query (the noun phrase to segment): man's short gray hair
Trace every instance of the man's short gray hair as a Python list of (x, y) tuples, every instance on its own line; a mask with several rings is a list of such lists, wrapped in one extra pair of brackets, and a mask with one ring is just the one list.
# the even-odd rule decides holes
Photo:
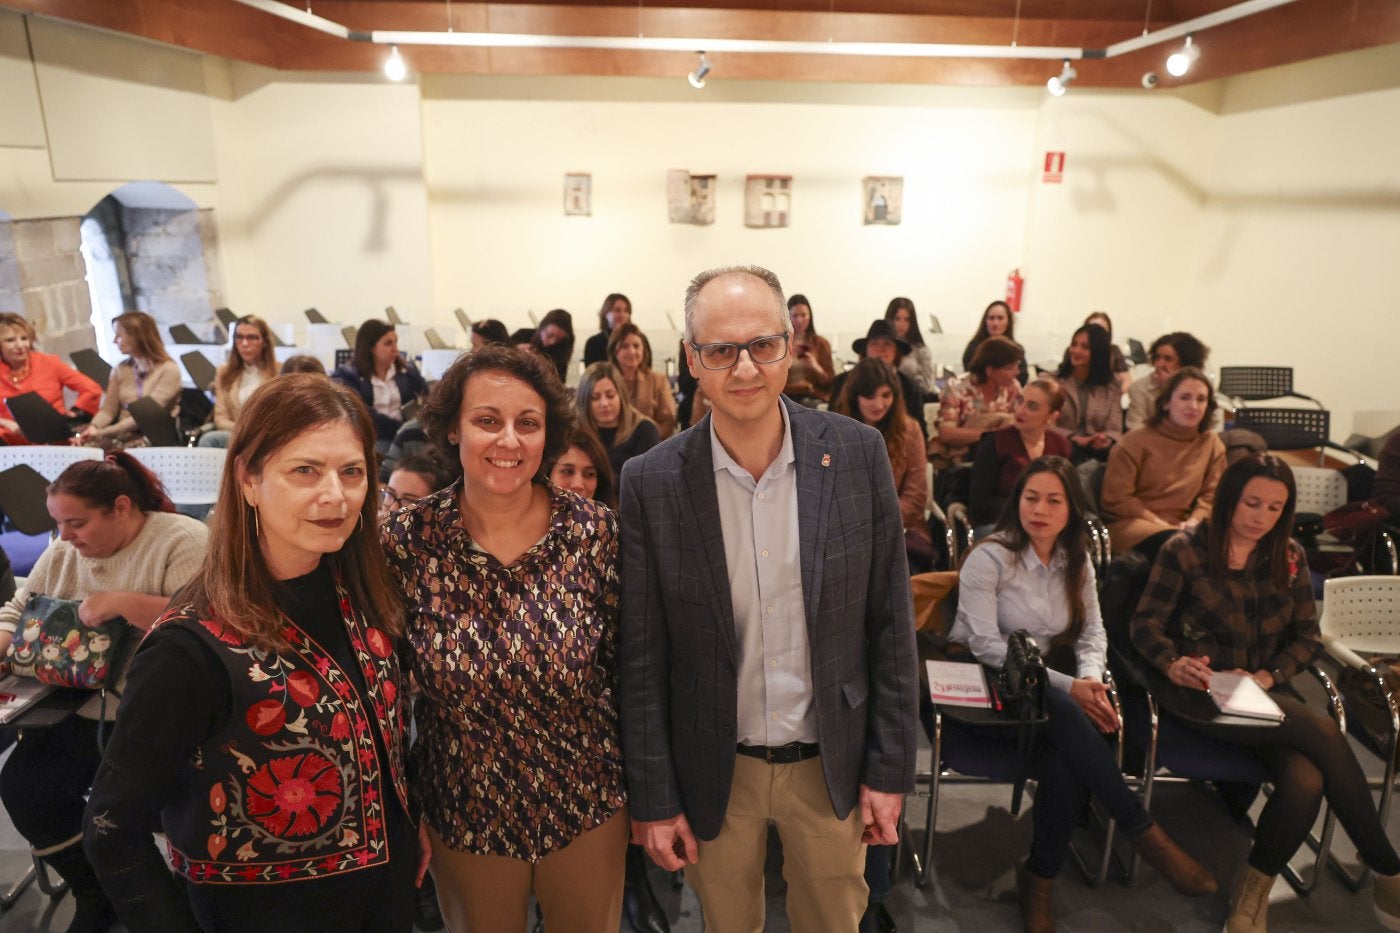
[(729, 275), (748, 275), (758, 279), (766, 285), (774, 297), (776, 305), (775, 309), (786, 333), (791, 333), (793, 328), (782, 287), (776, 275), (767, 269), (752, 265), (734, 265), (705, 270), (694, 277), (686, 290), (684, 308), (684, 338), (687, 344), (694, 343), (694, 318), (695, 308), (700, 291), (714, 279)]

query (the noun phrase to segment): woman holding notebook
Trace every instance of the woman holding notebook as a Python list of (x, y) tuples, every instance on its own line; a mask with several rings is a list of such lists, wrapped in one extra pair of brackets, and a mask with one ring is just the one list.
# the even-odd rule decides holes
[(1325, 713), (1308, 708), (1286, 683), (1321, 652), (1316, 609), (1302, 547), (1290, 539), (1296, 501), (1295, 479), (1286, 463), (1271, 454), (1252, 454), (1225, 469), (1208, 520), (1171, 538), (1163, 545), (1131, 625), (1132, 640), (1138, 651), (1173, 683), (1186, 688), (1208, 689), (1213, 670), (1249, 675), (1270, 693), (1285, 717), (1282, 723), (1260, 721), (1260, 725), (1190, 725), (1210, 737), (1252, 748), (1269, 768), (1276, 789), (1259, 816), (1253, 847), (1232, 894), (1228, 932), (1264, 930), (1269, 892), (1276, 877), (1311, 830), (1324, 795), (1354, 843), (1363, 862), (1375, 872), (1375, 912), (1388, 929), (1400, 929), (1400, 860), (1377, 816), (1365, 777), (1341, 731)]

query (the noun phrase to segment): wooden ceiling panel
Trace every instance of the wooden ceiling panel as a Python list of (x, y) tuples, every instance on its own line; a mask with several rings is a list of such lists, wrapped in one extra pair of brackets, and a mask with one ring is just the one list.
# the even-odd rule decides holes
[[(1008, 45), (1014, 35), (1019, 45), (1099, 49), (1141, 33), (1148, 0), (1021, 0), (1021, 18), (1015, 19), (1017, 0), (639, 0), (543, 0), (478, 3), (438, 0), (315, 0), (313, 12), (355, 30), (447, 31), (471, 32), (677, 37), (716, 38)], [(0, 0), (1, 7), (120, 32), (269, 67), (305, 71), (376, 71), (382, 66), (387, 50), (368, 43), (337, 39), (229, 0)], [(1286, 6), (1205, 31), (1196, 37), (1203, 54), (1185, 82), (1208, 80), (1334, 53), (1400, 41), (1400, 3), (1395, 0), (1299, 0)], [(914, 59), (784, 54), (712, 55), (718, 77), (784, 80), (907, 82), (981, 86), (1041, 84), (1054, 68), (1053, 62), (988, 59)], [(689, 54), (585, 49), (503, 49), (407, 46), (400, 51), (418, 73), (666, 76), (685, 73), (692, 59)], [(1108, 60), (1077, 62), (1080, 86), (1136, 88), (1144, 71), (1156, 70), (1169, 87), (1162, 64), (1175, 42)], [(1239, 0), (1151, 0), (1152, 28), (1160, 28), (1234, 5)]]

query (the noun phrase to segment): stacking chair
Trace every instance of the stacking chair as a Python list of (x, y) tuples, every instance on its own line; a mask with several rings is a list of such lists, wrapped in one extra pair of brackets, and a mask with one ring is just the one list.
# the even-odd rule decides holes
[(1296, 392), (1293, 386), (1293, 369), (1289, 367), (1265, 366), (1223, 366), (1220, 371), (1218, 393), (1229, 398), (1245, 402), (1284, 398), (1293, 398), (1312, 402), (1322, 408), (1321, 404), (1309, 396)]
[(29, 466), (46, 480), (52, 482), (71, 464), (81, 461), (102, 459), (104, 453), (100, 449), (89, 447), (26, 445), (0, 447), (0, 471), (22, 464)]
[(127, 410), (135, 421), (138, 429), (151, 445), (157, 447), (179, 447), (185, 445), (176, 418), (154, 398), (144, 397), (133, 401), (127, 406)]
[(1234, 427), (1255, 432), (1264, 440), (1270, 450), (1300, 450), (1318, 448), (1318, 467), (1325, 463), (1326, 448), (1331, 448), (1352, 453), (1330, 441), (1330, 413), (1324, 410), (1289, 408), (1252, 408), (1240, 407), (1234, 413)]
[(93, 349), (80, 349), (70, 352), (70, 359), (74, 367), (80, 372), (92, 379), (105, 389), (109, 381), (112, 367)]
[[(1379, 820), (1385, 825), (1391, 807), (1397, 772), (1397, 747), (1400, 743), (1400, 707), (1392, 694), (1383, 674), (1369, 658), (1379, 656), (1400, 657), (1400, 576), (1357, 576), (1326, 580), (1319, 626), (1328, 655), (1342, 668), (1339, 679), (1347, 713), (1346, 720), (1348, 731), (1363, 747), (1380, 758), (1385, 769), (1380, 784)], [(1349, 870), (1333, 855), (1328, 854), (1333, 868), (1353, 891), (1360, 888), (1370, 871), (1362, 865), (1357, 873)]]
[[(1189, 727), (1192, 722), (1214, 721), (1219, 715), (1207, 693), (1176, 687), (1154, 668), (1142, 662), (1129, 637), (1129, 621), (1151, 570), (1145, 558), (1134, 553), (1116, 559), (1100, 603), (1108, 636), (1110, 665), (1120, 692), (1123, 715), (1123, 743), (1142, 755), (1140, 793), (1144, 806), (1149, 809), (1156, 785), (1165, 782), (1222, 782), (1263, 787), (1271, 776), (1264, 762), (1250, 750), (1202, 735)], [(1281, 874), (1298, 893), (1309, 893), (1320, 880), (1335, 827), (1335, 815), (1326, 807), (1320, 838), (1313, 841), (1318, 854), (1312, 865), (1300, 870), (1289, 864)], [(1307, 671), (1317, 679), (1328, 699), (1329, 711), (1344, 730), (1346, 717), (1340, 697), (1330, 677), (1314, 664)], [(1125, 884), (1134, 882), (1141, 858), (1135, 852), (1126, 863)]]
[(128, 452), (162, 481), (171, 500), (177, 506), (212, 505), (217, 501), (227, 450), (220, 448), (180, 447), (131, 448)]
[(217, 374), (217, 368), (202, 352), (197, 350), (181, 354), (180, 359), (195, 386), (202, 391), (211, 391)]

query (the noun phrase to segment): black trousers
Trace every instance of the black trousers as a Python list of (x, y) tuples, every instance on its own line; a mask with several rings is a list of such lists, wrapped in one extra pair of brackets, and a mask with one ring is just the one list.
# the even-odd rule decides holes
[(98, 721), (71, 715), (57, 725), (35, 730), (23, 730), (0, 775), (0, 797), (16, 829), (37, 850), (49, 849), (82, 835), (86, 798), (101, 760), (97, 742)]

